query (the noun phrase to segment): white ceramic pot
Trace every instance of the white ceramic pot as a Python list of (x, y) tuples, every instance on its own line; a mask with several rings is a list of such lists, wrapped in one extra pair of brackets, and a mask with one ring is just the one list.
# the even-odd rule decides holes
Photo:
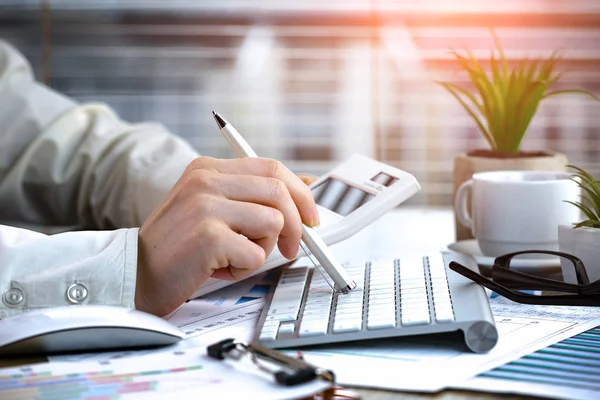
[[(559, 251), (572, 254), (581, 259), (586, 269), (590, 282), (592, 282), (600, 279), (600, 229), (583, 227), (575, 229), (571, 226), (561, 225), (558, 232), (559, 242)], [(577, 283), (575, 272), (571, 264), (568, 264), (563, 261), (561, 264), (564, 281), (570, 283)]]

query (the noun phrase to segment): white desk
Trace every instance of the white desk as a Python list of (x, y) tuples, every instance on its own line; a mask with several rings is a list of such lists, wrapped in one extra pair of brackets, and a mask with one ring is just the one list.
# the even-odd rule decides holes
[[(352, 258), (355, 253), (370, 258), (374, 257), (387, 258), (400, 257), (405, 254), (416, 254), (421, 255), (435, 253), (455, 240), (454, 218), (452, 208), (432, 208), (428, 209), (413, 207), (405, 207), (401, 207), (385, 215), (363, 230), (345, 241), (331, 247), (341, 260)], [(505, 395), (457, 390), (445, 390), (434, 395), (430, 394), (399, 392), (371, 389), (351, 389), (368, 400), (417, 399), (499, 399), (523, 399), (523, 396)], [(536, 398), (528, 396), (528, 400)]]
[[(426, 254), (438, 251), (454, 240), (454, 223), (453, 214), (451, 208), (439, 209), (428, 209), (408, 207), (401, 207), (384, 216), (357, 234), (345, 241), (332, 246), (337, 255), (342, 259), (357, 254), (367, 257), (397, 257), (406, 254)], [(453, 390), (446, 390), (435, 395), (370, 389), (352, 389), (367, 400), (410, 399), (423, 399), (427, 398), (444, 399), (485, 399), (504, 398), (519, 399), (523, 397)], [(14, 360), (0, 362), (0, 366), (19, 365), (26, 363), (44, 361), (40, 358), (27, 360)]]
[(384, 258), (401, 256), (405, 254), (426, 254), (436, 252), (454, 241), (454, 219), (452, 210), (448, 208), (433, 208), (429, 209), (410, 207), (401, 207), (388, 213), (352, 237), (331, 247), (340, 258), (350, 254), (359, 254), (369, 257), (377, 257)]

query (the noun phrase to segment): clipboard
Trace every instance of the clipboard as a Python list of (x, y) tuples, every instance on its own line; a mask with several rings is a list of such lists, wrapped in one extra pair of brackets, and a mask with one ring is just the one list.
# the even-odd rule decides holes
[(324, 400), (345, 399), (361, 399), (360, 395), (335, 385), (335, 374), (331, 371), (308, 363), (301, 358), (292, 357), (254, 342), (250, 343), (229, 338), (207, 346), (207, 356), (217, 360), (227, 360), (238, 361), (245, 357), (249, 358), (254, 366), (259, 370), (272, 376), (277, 384), (285, 386), (291, 386), (300, 385), (317, 379), (321, 379), (331, 383), (331, 387), (323, 392), (315, 396), (314, 399)]

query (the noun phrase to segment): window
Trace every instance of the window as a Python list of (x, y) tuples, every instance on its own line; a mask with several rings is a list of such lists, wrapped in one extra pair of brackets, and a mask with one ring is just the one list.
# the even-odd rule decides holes
[[(492, 43), (487, 25), (493, 25), (510, 58), (545, 56), (557, 48), (564, 48), (565, 86), (587, 89), (600, 97), (600, 53), (597, 44), (600, 39), (600, 8), (595, 0), (472, 0), (458, 3), (439, 0), (319, 0), (295, 0), (109, 1), (54, 0), (50, 1), (4, 2), (0, 14), (0, 35), (14, 42), (28, 56), (41, 80), (82, 101), (103, 101), (114, 107), (124, 119), (132, 121), (158, 121), (185, 138), (203, 154), (218, 157), (234, 157), (212, 121), (211, 110), (217, 110), (240, 130), (260, 155), (280, 159), (294, 171), (320, 174), (358, 151), (415, 174), (423, 190), (408, 201), (414, 204), (451, 205), (453, 157), (458, 153), (487, 145), (470, 119), (450, 95), (431, 82), (435, 79), (448, 79), (467, 84), (448, 54), (448, 49), (472, 48), (478, 57), (487, 59)], [(522, 146), (527, 149), (550, 149), (566, 153), (570, 161), (594, 172), (600, 172), (600, 104), (577, 95), (551, 98), (539, 109)]]

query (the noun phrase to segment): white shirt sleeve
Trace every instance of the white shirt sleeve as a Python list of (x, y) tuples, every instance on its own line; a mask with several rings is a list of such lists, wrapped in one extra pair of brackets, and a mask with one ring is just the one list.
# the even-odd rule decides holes
[[(0, 221), (5, 226), (0, 226), (0, 318), (26, 309), (62, 305), (69, 301), (68, 288), (80, 282), (87, 292), (86, 302), (132, 306), (135, 287), (135, 266), (137, 262), (137, 229), (164, 197), (186, 167), (199, 154), (184, 141), (157, 124), (129, 124), (119, 119), (111, 109), (101, 104), (79, 104), (35, 81), (24, 57), (8, 44), (0, 40)], [(74, 226), (79, 231), (48, 236), (13, 228), (5, 225), (33, 226)], [(23, 292), (23, 300), (17, 306), (10, 303), (21, 297), (19, 291)], [(83, 293), (83, 287), (73, 286), (72, 293)], [(110, 231), (91, 231), (91, 229), (104, 229)]]
[(0, 285), (3, 289), (0, 311), (0, 318), (5, 318), (30, 310), (52, 306), (83, 304), (100, 304), (121, 306), (134, 308), (134, 299), (137, 264), (137, 228), (102, 231), (83, 231), (46, 235), (28, 230), (0, 225)]

